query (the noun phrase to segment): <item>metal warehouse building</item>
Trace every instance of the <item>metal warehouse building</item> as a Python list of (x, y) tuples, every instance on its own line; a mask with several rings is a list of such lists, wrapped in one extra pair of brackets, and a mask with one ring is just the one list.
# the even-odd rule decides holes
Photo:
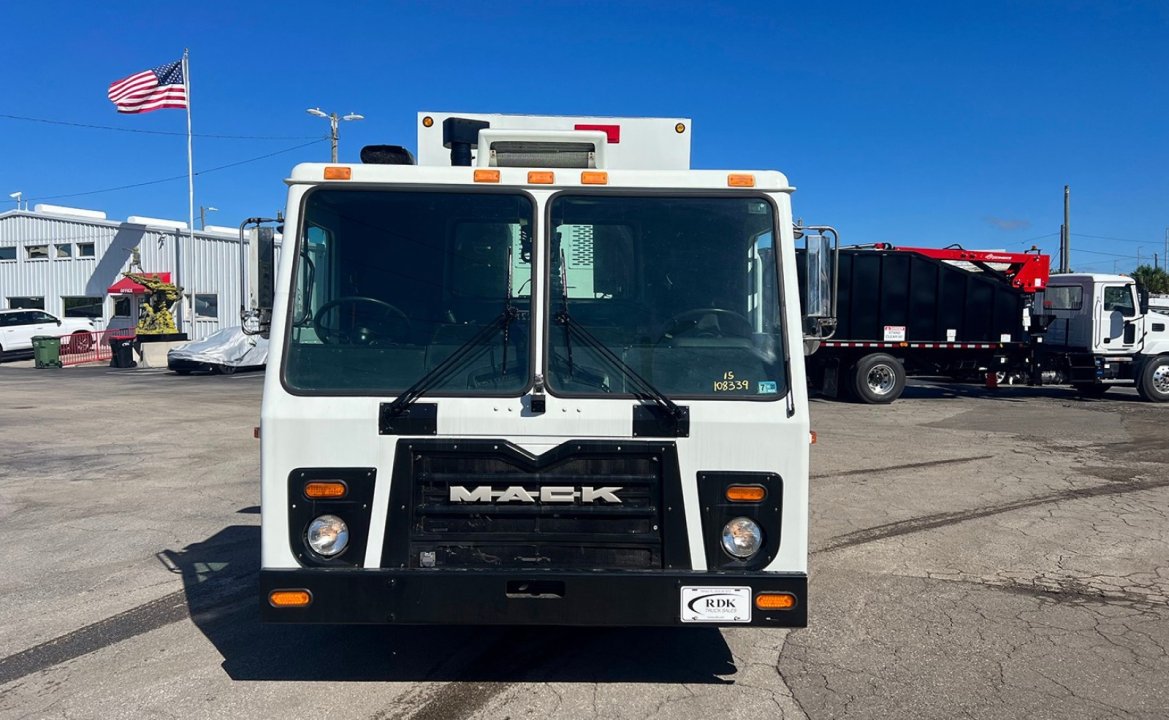
[[(18, 210), (0, 213), (0, 308), (38, 308), (59, 316), (92, 318), (101, 328), (132, 327), (137, 323), (138, 305), (145, 289), (120, 275), (125, 271), (155, 273), (184, 287), (184, 300), (176, 313), (188, 337), (201, 338), (221, 328), (239, 324), (240, 292), (240, 247), (237, 229), (211, 226), (193, 233), (194, 259), (189, 273), (185, 267), (191, 252), (186, 222), (132, 216), (123, 221), (110, 220), (101, 212), (39, 204), (32, 211)], [(192, 289), (194, 293), (194, 328), (190, 323)]]

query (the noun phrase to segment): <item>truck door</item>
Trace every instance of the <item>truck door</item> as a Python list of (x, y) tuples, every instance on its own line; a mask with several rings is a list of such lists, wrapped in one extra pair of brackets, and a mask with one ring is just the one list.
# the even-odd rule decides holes
[(1097, 351), (1112, 354), (1136, 352), (1141, 340), (1137, 335), (1139, 317), (1134, 284), (1104, 284), (1096, 306), (1096, 325)]

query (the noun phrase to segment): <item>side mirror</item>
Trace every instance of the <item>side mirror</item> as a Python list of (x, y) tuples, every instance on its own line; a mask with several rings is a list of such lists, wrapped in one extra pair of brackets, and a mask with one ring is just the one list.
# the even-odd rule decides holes
[[(803, 254), (804, 267), (799, 269), (804, 281), (801, 294), (805, 340), (813, 341), (827, 339), (834, 334), (836, 327), (838, 236), (833, 228), (825, 226), (795, 228), (796, 237), (802, 237), (805, 246)], [(818, 347), (816, 343), (805, 343), (810, 350)]]
[[(282, 222), (278, 219), (250, 218), (240, 225), (240, 293), (241, 301), (240, 314), (242, 326), (246, 334), (260, 334), (267, 337), (270, 328), (275, 294), (276, 260), (276, 228), (262, 223)], [(254, 239), (249, 241), (247, 229), (249, 225), (254, 226)], [(250, 291), (250, 286), (254, 288), (254, 296)]]
[(1149, 292), (1147, 287), (1138, 282), (1136, 285), (1140, 314), (1145, 316), (1149, 311)]

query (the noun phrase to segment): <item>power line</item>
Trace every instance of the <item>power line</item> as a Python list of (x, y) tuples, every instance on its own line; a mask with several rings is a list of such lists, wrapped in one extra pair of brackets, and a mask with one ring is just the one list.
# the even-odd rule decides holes
[[(89, 124), (6, 114), (0, 113), (0, 118), (30, 122), (93, 129), (142, 134), (174, 136), (186, 136), (186, 133), (182, 132), (151, 130)], [(192, 137), (220, 139), (279, 140), (302, 140), (314, 138), (328, 139), (330, 136), (266, 136), (244, 135), (209, 134), (194, 133)]]
[(1159, 242), (1159, 240), (1137, 240), (1122, 238), (1092, 235), (1076, 233), (1072, 233), (1072, 237), (1081, 237), (1086, 238), (1106, 240), (1145, 244), (1150, 244), (1155, 242)]
[[(86, 196), (142, 187), (152, 185), (179, 180), (187, 178), (186, 174), (115, 187), (77, 193), (63, 194), (30, 198), (30, 200), (51, 200)], [(328, 140), (330, 138), (322, 137), (305, 143), (256, 157), (198, 171), (193, 174), (197, 176), (257, 161), (293, 151)]]

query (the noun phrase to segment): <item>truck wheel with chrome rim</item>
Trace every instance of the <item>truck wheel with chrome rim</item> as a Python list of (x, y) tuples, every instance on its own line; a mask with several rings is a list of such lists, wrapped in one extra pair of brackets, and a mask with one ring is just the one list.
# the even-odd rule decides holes
[(1169, 355), (1162, 355), (1150, 359), (1144, 363), (1137, 379), (1136, 388), (1142, 399), (1154, 402), (1164, 402), (1169, 401)]
[(864, 356), (852, 367), (851, 388), (855, 397), (861, 402), (868, 404), (878, 404), (891, 403), (901, 395), (906, 383), (906, 374), (903, 365), (895, 357), (882, 353)]

